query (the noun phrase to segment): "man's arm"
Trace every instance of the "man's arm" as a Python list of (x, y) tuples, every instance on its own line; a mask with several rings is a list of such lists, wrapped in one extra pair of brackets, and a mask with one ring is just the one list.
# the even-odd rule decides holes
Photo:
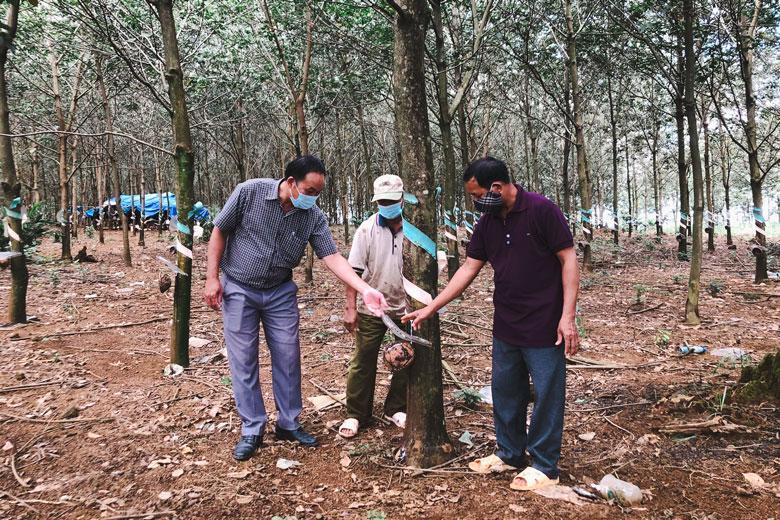
[(376, 315), (380, 315), (387, 308), (387, 304), (383, 295), (378, 291), (372, 288), (356, 274), (345, 258), (339, 253), (335, 253), (322, 258), (327, 268), (332, 272), (343, 282), (357, 292), (360, 293), (367, 308)]
[(560, 345), (561, 341), (564, 341), (566, 354), (570, 356), (575, 355), (578, 351), (580, 340), (576, 324), (576, 309), (580, 277), (578, 264), (575, 251), (573, 247), (558, 251), (556, 255), (561, 264), (563, 291), (563, 310), (558, 328), (556, 345)]
[(465, 262), (458, 270), (447, 285), (442, 291), (428, 306), (408, 314), (402, 317), (402, 322), (406, 323), (411, 320), (414, 329), (417, 329), (421, 323), (429, 318), (436, 312), (461, 294), (472, 282), (485, 264), (485, 261), (475, 259), (471, 257), (467, 257)]
[(347, 284), (345, 298), (344, 325), (348, 332), (354, 332), (357, 324), (357, 312), (356, 307), (357, 291)]
[(214, 226), (209, 242), (207, 252), (207, 269), (206, 282), (204, 290), (204, 299), (208, 306), (216, 310), (220, 308), (222, 300), (222, 287), (219, 278), (219, 267), (226, 245), (226, 237), (219, 227)]

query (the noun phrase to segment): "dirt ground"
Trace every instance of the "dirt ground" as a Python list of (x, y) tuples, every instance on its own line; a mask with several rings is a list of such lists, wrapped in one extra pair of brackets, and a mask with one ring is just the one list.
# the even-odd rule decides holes
[[(302, 421), (323, 443), (318, 449), (303, 449), (266, 435), (266, 445), (248, 463), (235, 463), (230, 454), (239, 432), (223, 345), (220, 314), (206, 308), (200, 297), (205, 273), (205, 243), (196, 246), (191, 336), (212, 341), (191, 349), (192, 367), (178, 377), (162, 375), (167, 359), (172, 290), (160, 295), (157, 279), (165, 270), (156, 255), (167, 256), (168, 239), (149, 232), (145, 250), (133, 245), (134, 267), (122, 265), (120, 235), (109, 231), (106, 244), (81, 236), (72, 250), (85, 245), (100, 261), (93, 264), (63, 264), (55, 260), (59, 245), (47, 241), (39, 248), (40, 262), (32, 264), (28, 311), (38, 321), (0, 331), (0, 459), (0, 518), (360, 518), (618, 518), (627, 514), (641, 518), (720, 519), (743, 518), (767, 519), (780, 516), (780, 415), (777, 402), (740, 404), (732, 400), (742, 364), (751, 361), (720, 358), (711, 354), (678, 356), (680, 344), (744, 348), (753, 362), (777, 349), (780, 326), (780, 286), (776, 283), (752, 285), (752, 262), (744, 239), (730, 252), (720, 236), (715, 254), (706, 254), (702, 276), (701, 327), (686, 326), (682, 321), (689, 264), (676, 260), (672, 236), (659, 244), (647, 236), (628, 239), (616, 251), (603, 236), (595, 244), (596, 270), (583, 278), (580, 308), (586, 338), (582, 356), (602, 365), (576, 363), (568, 372), (566, 421), (561, 463), (561, 485), (585, 487), (611, 472), (645, 490), (645, 502), (631, 510), (601, 501), (576, 504), (509, 490), (510, 474), (484, 476), (467, 472), (467, 461), (491, 453), (494, 438), (490, 406), (484, 402), (470, 408), (456, 398), (452, 375), (446, 375), (445, 401), (448, 431), (463, 457), (435, 472), (416, 474), (392, 468), (402, 431), (379, 423), (365, 429), (351, 443), (336, 437), (334, 427), (343, 417), (343, 407), (317, 412), (305, 398), (344, 391), (346, 368), (354, 340), (342, 327), (343, 288), (319, 261), (315, 266), (315, 284), (306, 287), (299, 271), (304, 409)], [(444, 356), (461, 385), (479, 390), (490, 382), (491, 274), (487, 268), (461, 302), (452, 304), (444, 317)], [(261, 348), (262, 383), (267, 409), (273, 410), (268, 351)], [(758, 473), (767, 483), (762, 490), (753, 489), (742, 474)], [(390, 375), (382, 366), (376, 412)], [(279, 458), (298, 461), (301, 465), (285, 471), (276, 467)], [(10, 274), (0, 271), (0, 292), (7, 294)], [(712, 418), (710, 428), (678, 428)]]

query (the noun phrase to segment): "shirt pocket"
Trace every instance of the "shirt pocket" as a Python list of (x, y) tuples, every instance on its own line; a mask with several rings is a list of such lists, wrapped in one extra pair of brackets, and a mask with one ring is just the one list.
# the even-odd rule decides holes
[(292, 268), (298, 265), (304, 253), (307, 242), (301, 238), (294, 232), (290, 232), (285, 236), (280, 238), (277, 248), (277, 254), (273, 264), (278, 267), (283, 267)]
[(529, 248), (536, 256), (541, 257), (547, 257), (551, 255), (550, 251), (542, 237), (535, 233), (530, 232), (526, 232), (526, 238), (529, 244)]

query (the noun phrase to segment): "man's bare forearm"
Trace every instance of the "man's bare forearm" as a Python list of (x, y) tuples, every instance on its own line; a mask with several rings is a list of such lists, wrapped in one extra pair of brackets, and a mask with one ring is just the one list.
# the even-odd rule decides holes
[(324, 256), (323, 260), (327, 268), (341, 280), (347, 287), (362, 294), (369, 286), (357, 275), (344, 257), (339, 252), (325, 257)]
[(558, 257), (562, 264), (563, 305), (563, 316), (573, 318), (576, 314), (576, 309), (579, 287), (580, 278), (578, 262), (573, 248), (558, 252)]
[(346, 299), (345, 308), (348, 310), (352, 310), (356, 309), (356, 302), (357, 292), (353, 287), (346, 285)]
[(465, 263), (461, 266), (441, 293), (432, 301), (431, 305), (435, 311), (439, 310), (461, 294), (472, 282), (484, 265), (485, 262), (467, 258)]
[(207, 279), (219, 279), (219, 267), (226, 245), (226, 238), (222, 231), (216, 226), (213, 229), (209, 242), (207, 252)]

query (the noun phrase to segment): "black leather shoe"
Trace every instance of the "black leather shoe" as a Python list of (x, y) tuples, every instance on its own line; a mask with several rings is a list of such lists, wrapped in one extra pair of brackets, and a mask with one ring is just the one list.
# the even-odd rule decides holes
[(295, 441), (306, 447), (313, 447), (318, 446), (318, 442), (315, 436), (308, 433), (300, 426), (297, 430), (286, 430), (282, 429), (277, 426), (275, 430), (275, 434), (278, 440), (284, 440)]
[(236, 461), (244, 461), (250, 459), (257, 449), (261, 447), (263, 443), (263, 435), (247, 435), (241, 437), (239, 441), (236, 445), (233, 451), (233, 456)]

